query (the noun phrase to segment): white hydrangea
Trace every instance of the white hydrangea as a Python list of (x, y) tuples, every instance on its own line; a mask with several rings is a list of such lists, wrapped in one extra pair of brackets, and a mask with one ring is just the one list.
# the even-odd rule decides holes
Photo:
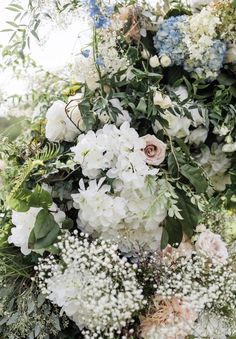
[[(28, 242), (30, 234), (33, 228), (38, 214), (43, 208), (36, 208), (32, 207), (26, 212), (20, 212), (12, 211), (12, 222), (14, 226), (11, 230), (11, 234), (8, 238), (8, 243), (13, 243), (16, 247), (20, 247), (22, 254), (27, 255), (32, 251), (28, 246)], [(65, 213), (59, 209), (54, 202), (50, 208), (50, 210), (55, 220), (60, 227), (65, 219)]]
[(90, 244), (86, 238), (82, 239), (78, 239), (75, 235), (68, 235), (57, 245), (61, 252), (61, 259), (59, 263), (52, 256), (40, 262), (38, 268), (39, 286), (42, 292), (53, 303), (59, 306), (78, 325), (86, 339), (107, 337), (114, 338), (115, 333), (125, 326), (127, 322), (131, 320), (134, 313), (140, 309), (144, 304), (142, 289), (139, 285), (136, 279), (135, 267), (128, 263), (126, 258), (121, 258), (117, 253), (117, 246), (104, 241), (100, 242), (97, 240)]
[(119, 129), (114, 125), (107, 124), (101, 129), (96, 132), (90, 131), (86, 134), (80, 135), (76, 146), (71, 149), (75, 153), (74, 160), (80, 164), (82, 168), (83, 174), (91, 179), (97, 178), (100, 175), (101, 171), (107, 171), (107, 176), (113, 179), (120, 179), (123, 183), (138, 189), (144, 185), (145, 177), (148, 175), (155, 175), (158, 171), (158, 169), (151, 169), (146, 163), (146, 158), (142, 150), (145, 146), (145, 142), (137, 133), (134, 128), (130, 128), (129, 123), (126, 121), (121, 125)]
[(74, 70), (74, 75), (77, 81), (82, 83), (86, 83), (89, 89), (92, 91), (96, 90), (99, 86), (99, 75), (97, 71), (95, 63), (94, 62), (93, 53), (90, 49), (89, 53), (90, 53), (88, 57), (87, 58), (82, 55), (79, 55), (76, 59), (75, 57)]
[(101, 36), (101, 42), (98, 46), (98, 50), (101, 57), (102, 64), (101, 69), (102, 72), (109, 75), (109, 77), (110, 77), (118, 72), (126, 69), (129, 67), (129, 63), (127, 58), (125, 54), (121, 56), (118, 51), (117, 48), (117, 35), (116, 31), (109, 29), (108, 30), (104, 30), (100, 32)]
[(70, 113), (69, 112), (70, 118), (66, 115), (66, 104), (60, 100), (54, 102), (47, 112), (46, 117), (47, 121), (46, 126), (46, 137), (49, 141), (56, 142), (62, 141), (64, 140), (69, 142), (74, 140), (80, 133), (79, 124), (81, 121), (81, 115), (78, 107), (72, 110), (74, 111)]
[(126, 200), (123, 198), (114, 196), (110, 194), (111, 188), (109, 185), (102, 185), (105, 179), (106, 178), (101, 178), (98, 183), (94, 180), (90, 181), (87, 189), (86, 190), (82, 181), (81, 182), (81, 186), (80, 193), (76, 194), (71, 194), (74, 201), (74, 207), (79, 209), (79, 219), (86, 231), (92, 233), (94, 230), (99, 233), (106, 231), (106, 229), (116, 229), (121, 220), (125, 218), (126, 214), (126, 208), (125, 210)]
[(78, 226), (81, 230), (94, 236), (100, 236), (105, 239), (115, 239), (119, 244), (121, 251), (126, 252), (142, 249), (156, 250), (160, 249), (161, 238), (163, 229), (161, 224), (167, 215), (181, 219), (180, 211), (176, 205), (178, 200), (172, 186), (164, 179), (160, 179), (156, 182), (154, 178), (149, 179), (141, 189), (134, 189), (122, 184), (118, 181), (113, 182), (112, 189), (110, 185), (104, 184), (105, 177), (97, 183), (96, 180), (90, 181), (86, 190), (82, 181), (79, 193), (71, 194), (74, 201), (74, 207), (79, 210), (78, 215)]
[(185, 34), (184, 41), (187, 45), (190, 55), (190, 59), (201, 60), (202, 56), (206, 50), (208, 48), (212, 46), (214, 41), (213, 40), (217, 35), (216, 27), (220, 24), (220, 18), (214, 14), (214, 9), (208, 6), (204, 8), (198, 13), (193, 16), (188, 17), (189, 25), (186, 26), (182, 25), (183, 30)]

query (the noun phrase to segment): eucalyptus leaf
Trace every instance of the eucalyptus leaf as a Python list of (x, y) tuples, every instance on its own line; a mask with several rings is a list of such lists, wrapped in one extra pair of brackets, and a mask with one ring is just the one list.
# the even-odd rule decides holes
[(36, 218), (35, 224), (30, 234), (29, 241), (29, 248), (36, 249), (43, 249), (53, 244), (57, 237), (59, 233), (60, 229), (58, 225), (55, 221), (53, 216), (48, 210), (44, 209), (42, 209), (38, 214)]

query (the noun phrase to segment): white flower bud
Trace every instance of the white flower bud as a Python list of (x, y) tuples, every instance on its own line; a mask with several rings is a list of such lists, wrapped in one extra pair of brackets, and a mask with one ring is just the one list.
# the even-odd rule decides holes
[(152, 56), (149, 61), (150, 66), (153, 68), (155, 68), (159, 66), (160, 64), (159, 57), (158, 59), (157, 55), (153, 56)]
[(236, 45), (231, 45), (229, 49), (227, 51), (225, 57), (225, 63), (230, 63), (235, 64), (236, 62)]
[(168, 95), (164, 95), (159, 91), (157, 91), (154, 93), (153, 100), (154, 105), (157, 105), (164, 109), (166, 109), (172, 106), (172, 102), (169, 96)]
[(149, 54), (148, 50), (144, 49), (145, 50), (142, 50), (141, 54), (143, 59), (147, 60), (148, 59), (150, 58), (150, 52)]
[(162, 57), (161, 55), (160, 62), (162, 67), (167, 67), (171, 65), (171, 60), (169, 56), (165, 55), (163, 55)]

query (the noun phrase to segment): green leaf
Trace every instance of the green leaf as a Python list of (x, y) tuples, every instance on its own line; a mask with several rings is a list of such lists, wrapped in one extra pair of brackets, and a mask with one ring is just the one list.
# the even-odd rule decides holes
[(6, 199), (6, 202), (7, 206), (11, 208), (13, 210), (19, 212), (24, 212), (28, 211), (30, 207), (29, 202), (29, 198), (31, 194), (31, 191), (25, 188), (21, 188), (14, 197), (10, 194)]
[(51, 196), (50, 193), (43, 189), (42, 188), (40, 185), (37, 185), (31, 195), (29, 201), (30, 206), (33, 207), (41, 207), (46, 209), (50, 207), (52, 205), (53, 201)]
[(141, 112), (144, 113), (146, 113), (147, 107), (146, 103), (144, 98), (141, 98), (136, 109)]
[(66, 218), (62, 224), (62, 228), (65, 229), (71, 230), (69, 229), (73, 228), (74, 224), (73, 220), (69, 218)]
[(203, 172), (199, 167), (193, 166), (189, 164), (186, 164), (182, 166), (181, 165), (180, 170), (181, 174), (189, 180), (191, 184), (195, 187), (197, 193), (203, 193), (207, 190), (208, 184), (207, 179), (204, 177)]
[(28, 202), (27, 202), (23, 200), (19, 200), (14, 198), (10, 198), (10, 199), (6, 201), (8, 207), (13, 210), (19, 212), (27, 212), (29, 210), (29, 206)]
[(9, 21), (7, 21), (5, 22), (12, 26), (18, 28), (18, 26), (15, 22)]
[(127, 54), (128, 58), (134, 63), (138, 58), (138, 50), (134, 47), (130, 46), (128, 49)]
[(53, 215), (47, 210), (46, 209), (42, 209), (37, 215), (34, 227), (34, 232), (36, 239), (40, 239), (45, 237), (55, 225), (58, 226), (54, 219)]
[(36, 249), (41, 249), (46, 248), (54, 243), (60, 231), (60, 229), (58, 225), (55, 221), (53, 216), (48, 210), (44, 209), (42, 209), (37, 215), (34, 227), (31, 232), (29, 239), (29, 248)]
[(162, 250), (166, 248), (169, 242), (169, 236), (167, 231), (164, 227), (163, 230), (161, 240), (161, 248)]
[(181, 220), (168, 217), (167, 216), (165, 228), (168, 234), (169, 239), (169, 243), (170, 245), (174, 245), (178, 244), (182, 241), (183, 233)]
[(217, 80), (218, 80), (220, 84), (228, 86), (230, 86), (236, 83), (236, 79), (235, 76), (232, 76), (226, 73), (222, 73), (218, 76)]
[(40, 40), (38, 35), (35, 30), (31, 30), (31, 34), (39, 41)]
[(193, 231), (198, 224), (201, 213), (197, 206), (192, 204), (189, 197), (182, 191), (180, 190), (176, 190), (177, 193), (179, 198), (178, 201), (177, 207), (182, 211), (180, 212), (183, 218), (183, 220), (179, 220), (179, 224), (181, 222), (182, 230), (190, 239), (192, 237), (193, 233)]

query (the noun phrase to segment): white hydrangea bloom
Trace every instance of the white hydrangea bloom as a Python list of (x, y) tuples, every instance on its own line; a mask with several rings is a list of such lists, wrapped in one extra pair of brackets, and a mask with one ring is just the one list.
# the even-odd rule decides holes
[(126, 121), (121, 125), (119, 129), (114, 125), (107, 124), (101, 129), (96, 132), (90, 131), (86, 134), (80, 135), (76, 146), (71, 149), (75, 153), (74, 160), (80, 164), (82, 168), (83, 174), (91, 179), (97, 178), (101, 172), (107, 170), (107, 176), (114, 179), (119, 178), (122, 182), (135, 188), (139, 188), (143, 186), (146, 175), (153, 175), (157, 173), (159, 169), (151, 169), (146, 163), (146, 159), (142, 150), (145, 146), (145, 142), (137, 133), (134, 128), (130, 128), (129, 123)]
[(81, 186), (80, 193), (76, 194), (71, 194), (74, 201), (74, 207), (79, 209), (79, 218), (81, 222), (88, 232), (95, 231), (99, 233), (103, 232), (107, 229), (116, 229), (117, 226), (126, 215), (125, 205), (126, 203), (126, 199), (120, 197), (116, 197), (110, 194), (111, 187), (108, 185), (102, 185), (105, 178), (101, 178), (98, 183), (94, 180), (90, 181), (87, 189), (86, 190), (81, 181)]
[[(14, 226), (11, 230), (11, 234), (8, 238), (8, 243), (12, 243), (16, 246), (21, 248), (21, 252), (25, 255), (28, 255), (31, 251), (28, 246), (28, 242), (30, 234), (33, 228), (38, 214), (43, 208), (36, 208), (32, 207), (26, 212), (19, 212), (13, 211), (12, 216), (12, 222)], [(50, 208), (50, 210), (55, 220), (60, 227), (65, 219), (65, 213), (57, 208), (57, 206), (54, 202)]]
[(78, 216), (78, 227), (85, 232), (94, 235), (99, 235), (106, 239), (116, 239), (119, 244), (122, 251), (127, 252), (134, 249), (145, 248), (155, 250), (159, 249), (161, 240), (162, 232), (161, 224), (167, 214), (168, 199), (162, 194), (158, 195), (159, 186), (155, 183), (152, 190), (146, 185), (140, 189), (134, 189), (117, 182), (114, 187), (114, 194), (110, 194), (111, 187), (103, 183), (105, 178), (97, 182), (94, 180), (89, 182), (89, 186), (85, 189), (82, 182), (80, 192), (72, 195), (74, 202), (74, 207), (79, 209)]
[(47, 139), (53, 142), (58, 142), (63, 140), (68, 141), (73, 141), (80, 132), (78, 126), (81, 119), (81, 115), (79, 109), (74, 109), (69, 119), (65, 111), (66, 105), (63, 101), (56, 101), (52, 105), (47, 112), (46, 117), (47, 121), (46, 126), (46, 135)]

